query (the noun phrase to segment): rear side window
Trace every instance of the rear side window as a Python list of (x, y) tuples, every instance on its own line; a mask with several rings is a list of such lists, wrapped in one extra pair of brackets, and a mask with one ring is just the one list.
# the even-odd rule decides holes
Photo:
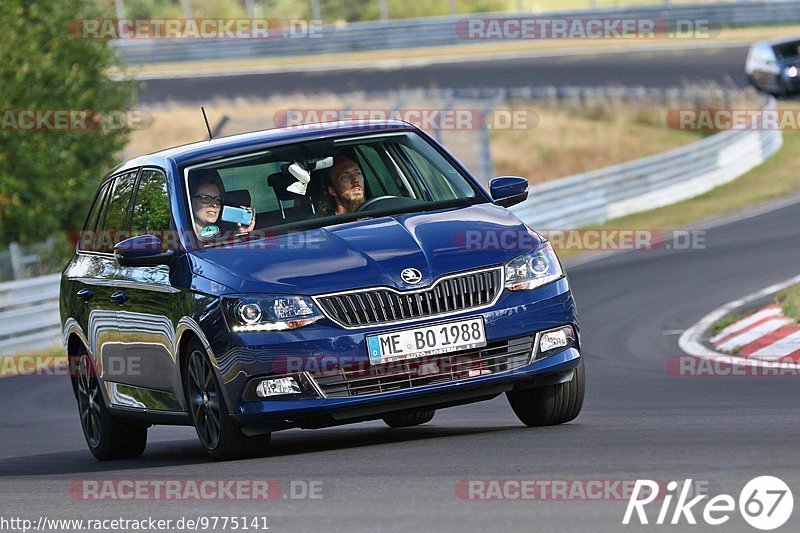
[(113, 187), (108, 198), (104, 216), (104, 221), (96, 251), (111, 253), (116, 243), (128, 237), (127, 233), (131, 199), (135, 181), (136, 171), (118, 176), (114, 181)]
[(100, 220), (100, 228), (102, 228), (102, 221), (104, 202), (112, 182), (110, 181), (102, 185), (95, 198), (94, 203), (87, 217), (78, 245), (78, 249), (82, 251), (91, 251), (96, 250), (96, 246), (98, 225), (98, 220)]
[(167, 239), (167, 233), (170, 229), (171, 217), (171, 212), (166, 179), (163, 173), (156, 170), (143, 170), (139, 182), (135, 198), (131, 225), (132, 235), (151, 234), (160, 237), (164, 243)]

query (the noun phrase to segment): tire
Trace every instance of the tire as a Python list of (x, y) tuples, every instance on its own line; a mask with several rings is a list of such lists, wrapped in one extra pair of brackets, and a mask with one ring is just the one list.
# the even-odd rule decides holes
[(431, 421), (435, 414), (435, 410), (416, 410), (418, 411), (403, 412), (390, 415), (383, 418), (383, 420), (389, 427), (393, 428), (410, 427), (424, 424)]
[(583, 357), (582, 357), (571, 381), (556, 385), (508, 392), (507, 396), (512, 409), (523, 424), (530, 427), (548, 426), (566, 423), (576, 418), (580, 412), (583, 404), (585, 385), (585, 374)]
[(201, 343), (196, 338), (189, 343), (187, 356), (184, 360), (183, 372), (185, 397), (198, 437), (210, 457), (219, 461), (240, 459), (262, 455), (268, 451), (271, 434), (247, 437), (231, 418), (216, 375)]
[(72, 381), (77, 400), (81, 424), (88, 447), (94, 456), (101, 461), (132, 458), (140, 456), (145, 451), (147, 440), (147, 428), (126, 425), (117, 420), (105, 405), (95, 367), (90, 356), (84, 350), (73, 358), (74, 363), (69, 366), (76, 371)]

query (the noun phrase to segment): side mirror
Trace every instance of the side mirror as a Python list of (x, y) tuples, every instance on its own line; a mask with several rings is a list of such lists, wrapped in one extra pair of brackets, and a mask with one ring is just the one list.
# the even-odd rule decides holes
[(171, 263), (175, 254), (173, 250), (162, 251), (162, 242), (158, 237), (151, 235), (141, 235), (121, 241), (114, 246), (114, 255), (118, 262), (122, 266), (154, 266)]
[(504, 207), (509, 207), (520, 203), (524, 201), (528, 198), (528, 182), (526, 178), (511, 176), (504, 176), (492, 179), (489, 184), (490, 192), (491, 196), (495, 203)]

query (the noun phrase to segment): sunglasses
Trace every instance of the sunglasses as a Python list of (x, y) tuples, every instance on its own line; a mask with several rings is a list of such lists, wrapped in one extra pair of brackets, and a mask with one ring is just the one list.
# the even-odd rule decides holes
[(193, 198), (198, 198), (203, 205), (210, 205), (214, 204), (221, 205), (223, 204), (223, 197), (219, 196), (214, 196), (204, 194), (200, 195), (193, 195)]

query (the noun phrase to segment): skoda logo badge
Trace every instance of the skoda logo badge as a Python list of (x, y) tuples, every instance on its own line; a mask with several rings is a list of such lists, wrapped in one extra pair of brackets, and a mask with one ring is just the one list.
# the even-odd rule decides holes
[(403, 281), (408, 284), (414, 284), (419, 283), (422, 279), (422, 273), (418, 269), (412, 268), (406, 268), (401, 272), (400, 276)]

